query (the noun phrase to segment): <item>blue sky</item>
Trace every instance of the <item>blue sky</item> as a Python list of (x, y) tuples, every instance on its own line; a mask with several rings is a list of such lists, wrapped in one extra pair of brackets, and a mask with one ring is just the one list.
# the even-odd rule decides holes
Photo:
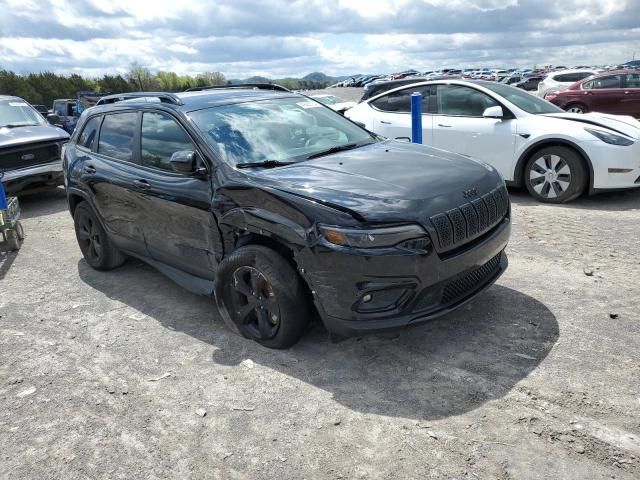
[(335, 75), (358, 73), (387, 73), (411, 68), (430, 70), (444, 67), (614, 64), (640, 57), (640, 0), (238, 0), (230, 1), (148, 0), (0, 0), (0, 68), (23, 72), (47, 70), (93, 76), (105, 73), (124, 73), (134, 61), (150, 68), (195, 74), (205, 71), (221, 71), (229, 78), (263, 75), (271, 77), (300, 76), (316, 70)]

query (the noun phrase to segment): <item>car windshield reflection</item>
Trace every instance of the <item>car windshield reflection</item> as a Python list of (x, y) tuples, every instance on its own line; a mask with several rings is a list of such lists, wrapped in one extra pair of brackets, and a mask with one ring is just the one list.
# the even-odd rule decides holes
[(234, 164), (270, 162), (292, 162), (305, 160), (314, 155), (332, 148), (355, 144), (359, 146), (375, 141), (371, 134), (329, 109), (314, 101), (293, 97), (282, 98), (220, 106), (192, 112), (189, 115), (198, 128), (208, 137), (223, 157)]

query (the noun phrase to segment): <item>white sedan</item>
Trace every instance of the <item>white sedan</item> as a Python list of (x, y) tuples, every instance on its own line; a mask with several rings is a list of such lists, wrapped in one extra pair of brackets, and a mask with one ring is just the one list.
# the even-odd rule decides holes
[(599, 190), (634, 188), (640, 187), (640, 123), (631, 117), (592, 113), (584, 115), (567, 113), (549, 102), (516, 88), (495, 82), (450, 80), (421, 82), (385, 92), (353, 107), (345, 113), (347, 117), (379, 135), (395, 139), (409, 140), (411, 135), (410, 97), (415, 91), (422, 94), (423, 144), (482, 160), (494, 166), (503, 176), (508, 185), (525, 186), (536, 199), (546, 202), (559, 203), (569, 202), (585, 192), (593, 193)]

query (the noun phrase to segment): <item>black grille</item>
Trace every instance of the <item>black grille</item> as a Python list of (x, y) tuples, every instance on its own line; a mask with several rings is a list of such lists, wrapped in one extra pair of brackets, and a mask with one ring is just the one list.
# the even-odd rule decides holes
[(45, 144), (30, 144), (8, 149), (4, 151), (0, 151), (0, 169), (18, 169), (52, 161), (59, 157), (59, 148), (57, 143), (49, 143)]
[(446, 285), (443, 289), (441, 304), (443, 306), (451, 304), (466, 297), (469, 294), (488, 282), (495, 274), (499, 268), (501, 254), (498, 254), (486, 263)]
[(508, 193), (504, 187), (499, 187), (477, 199), (441, 214), (430, 217), (430, 221), (436, 231), (440, 251), (447, 251), (456, 248), (481, 235), (492, 228), (504, 218), (508, 211), (509, 205)]

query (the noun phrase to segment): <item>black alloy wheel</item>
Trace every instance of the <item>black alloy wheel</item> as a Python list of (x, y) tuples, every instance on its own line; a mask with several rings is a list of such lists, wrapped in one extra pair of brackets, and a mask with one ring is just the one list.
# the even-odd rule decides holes
[(233, 297), (233, 314), (240, 329), (251, 338), (261, 341), (271, 340), (277, 335), (280, 324), (280, 308), (272, 286), (262, 273), (252, 266), (243, 266), (238, 268), (233, 272), (231, 280), (234, 293)]

